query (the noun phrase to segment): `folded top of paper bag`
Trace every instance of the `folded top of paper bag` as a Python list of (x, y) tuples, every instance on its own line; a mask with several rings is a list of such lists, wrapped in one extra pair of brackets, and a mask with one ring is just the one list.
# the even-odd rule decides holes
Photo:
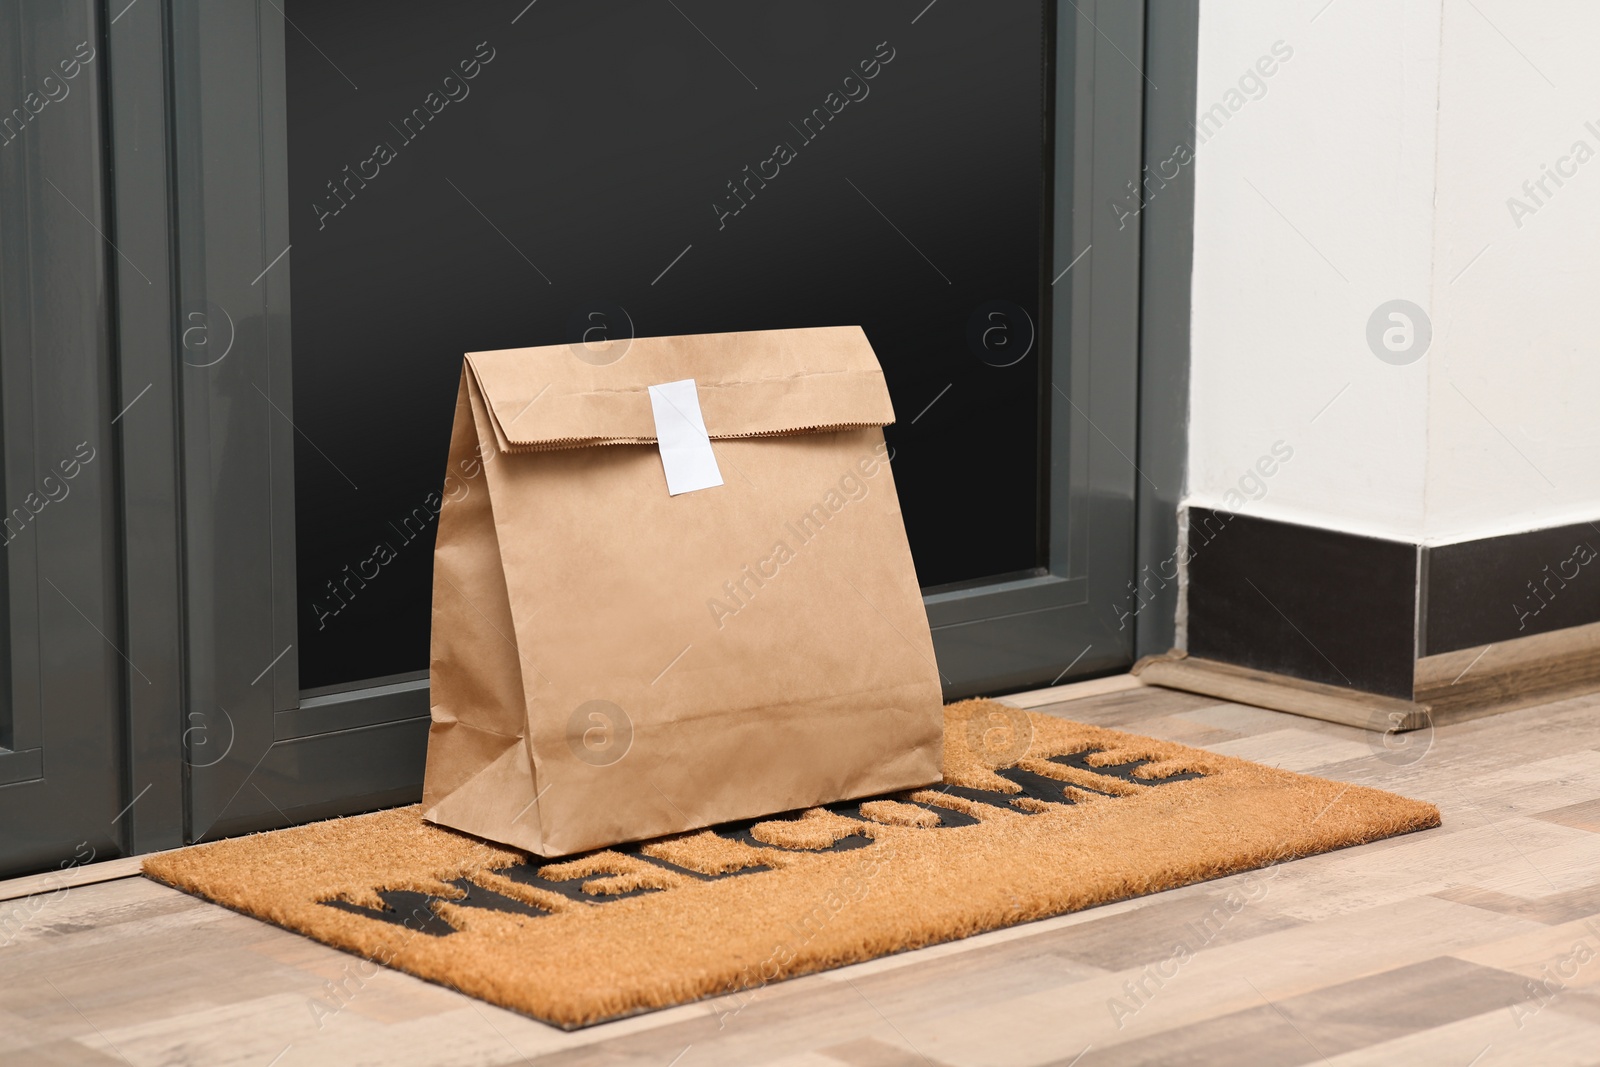
[(507, 452), (655, 442), (656, 432), (648, 386), (694, 378), (708, 435), (716, 439), (888, 425), (895, 419), (886, 384), (873, 350), (860, 326), (846, 326), (632, 339), (623, 357), (603, 366), (575, 356), (574, 345), (561, 345), (467, 354), (467, 366), (486, 400), (498, 449)]

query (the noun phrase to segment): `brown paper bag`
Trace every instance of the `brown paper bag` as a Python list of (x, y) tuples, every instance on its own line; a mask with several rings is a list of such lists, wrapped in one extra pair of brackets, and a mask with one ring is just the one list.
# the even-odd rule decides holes
[[(468, 354), (461, 379), (435, 557), (431, 663), (432, 714), (423, 805), (427, 820), (548, 857), (939, 781), (941, 772), (942, 689), (882, 433), (894, 416), (882, 373), (862, 329), (841, 327), (633, 340), (612, 363), (579, 345)], [(648, 387), (693, 378), (723, 485), (669, 497)]]

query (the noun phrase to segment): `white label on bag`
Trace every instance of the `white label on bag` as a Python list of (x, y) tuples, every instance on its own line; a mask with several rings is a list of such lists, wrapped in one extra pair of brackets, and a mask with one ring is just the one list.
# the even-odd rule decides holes
[(673, 496), (724, 484), (704, 423), (694, 378), (648, 386), (660, 452), (669, 493)]

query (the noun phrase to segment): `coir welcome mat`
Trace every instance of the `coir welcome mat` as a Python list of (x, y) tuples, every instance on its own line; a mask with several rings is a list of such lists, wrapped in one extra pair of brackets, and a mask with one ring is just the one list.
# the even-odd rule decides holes
[(324, 942), (568, 1029), (838, 966), (1440, 824), (1436, 807), (1384, 792), (1301, 775), (1162, 741), (1033, 714), (985, 701), (969, 701), (946, 709), (944, 785), (893, 797), (851, 802), (553, 861), (540, 860), (424, 823), (414, 806), (197, 846), (149, 859), (144, 871), (160, 881)]

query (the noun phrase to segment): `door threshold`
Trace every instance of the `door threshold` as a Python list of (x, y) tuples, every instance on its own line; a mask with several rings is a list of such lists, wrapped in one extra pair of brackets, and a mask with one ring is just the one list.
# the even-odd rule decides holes
[(1060, 685), (994, 698), (997, 703), (1027, 709), (1079, 699), (1145, 687), (1145, 683), (1131, 673), (1127, 673)]
[(140, 855), (123, 857), (8, 879), (0, 882), (0, 902), (65, 890), (81, 886), (139, 876), (145, 859), (161, 853), (153, 852)]

